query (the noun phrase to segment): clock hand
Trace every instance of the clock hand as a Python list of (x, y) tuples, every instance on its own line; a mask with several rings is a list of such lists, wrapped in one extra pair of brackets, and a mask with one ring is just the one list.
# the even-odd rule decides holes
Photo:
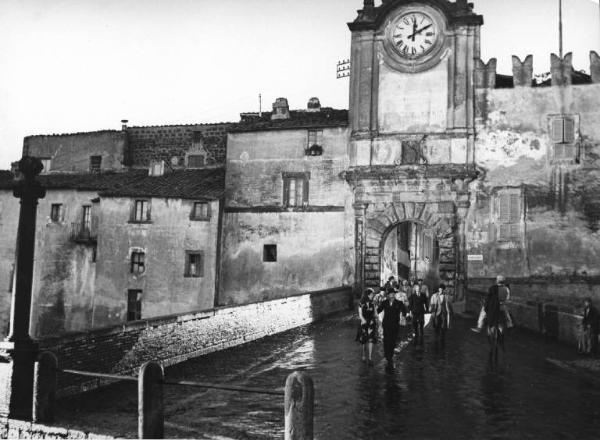
[(432, 24), (428, 24), (430, 25), (425, 26), (422, 28), (418, 30), (413, 30), (413, 34), (408, 37), (409, 39), (412, 38), (412, 41), (415, 41), (415, 36), (420, 33), (432, 26)]
[(413, 43), (415, 40), (415, 36), (417, 32), (417, 26), (416, 19), (413, 15), (413, 34), (407, 38), (411, 39), (409, 38), (413, 37), (412, 38)]

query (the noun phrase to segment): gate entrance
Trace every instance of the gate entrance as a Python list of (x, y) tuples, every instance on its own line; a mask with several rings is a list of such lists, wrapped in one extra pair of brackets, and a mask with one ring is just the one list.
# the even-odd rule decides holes
[(380, 285), (384, 284), (391, 275), (399, 280), (422, 279), (430, 286), (437, 285), (439, 281), (439, 246), (437, 238), (433, 230), (422, 223), (411, 221), (404, 221), (390, 227), (382, 237), (381, 254), (381, 270)]

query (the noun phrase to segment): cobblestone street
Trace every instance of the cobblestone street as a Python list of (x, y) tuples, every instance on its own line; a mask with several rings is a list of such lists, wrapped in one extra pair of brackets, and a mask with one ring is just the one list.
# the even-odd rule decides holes
[[(376, 347), (375, 366), (370, 367), (360, 362), (360, 347), (355, 343), (356, 317), (343, 313), (325, 321), (181, 364), (166, 371), (167, 378), (242, 384), (247, 386), (282, 389), (286, 376), (294, 370), (307, 370), (314, 379), (316, 389), (315, 432), (317, 439), (428, 439), (432, 438), (485, 439), (580, 439), (597, 438), (600, 427), (600, 386), (591, 369), (581, 375), (573, 349), (528, 332), (516, 330), (508, 336), (505, 355), (501, 356), (499, 372), (493, 373), (488, 370), (486, 337), (469, 332), (470, 321), (456, 319), (444, 348), (435, 342), (432, 329), (427, 329), (423, 349), (409, 345), (396, 355), (396, 367), (394, 373), (386, 373), (380, 344)], [(283, 397), (167, 386), (165, 390), (165, 437), (188, 437), (218, 439), (273, 439), (283, 437)], [(122, 383), (59, 403), (59, 423), (95, 433), (132, 438), (136, 436), (137, 406), (135, 383)]]

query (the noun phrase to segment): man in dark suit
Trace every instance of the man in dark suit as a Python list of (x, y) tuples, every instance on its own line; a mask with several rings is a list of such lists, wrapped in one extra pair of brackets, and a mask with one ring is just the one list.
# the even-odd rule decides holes
[(400, 324), (400, 314), (406, 316), (407, 311), (404, 303), (395, 299), (395, 294), (394, 289), (387, 289), (387, 299), (378, 306), (377, 313), (385, 312), (382, 323), (383, 331), (383, 336), (384, 354), (387, 361), (389, 369), (393, 368), (393, 358), (398, 336)]
[(425, 293), (421, 291), (420, 285), (416, 284), (413, 289), (412, 293), (409, 297), (409, 308), (412, 318), (414, 333), (414, 338), (413, 342), (416, 346), (420, 338), (420, 343), (423, 344), (424, 323), (425, 315), (429, 307), (428, 303), (428, 299)]

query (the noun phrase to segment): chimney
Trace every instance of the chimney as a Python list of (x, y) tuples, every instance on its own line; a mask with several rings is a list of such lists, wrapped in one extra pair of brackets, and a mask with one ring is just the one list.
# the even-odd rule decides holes
[(288, 102), (286, 98), (277, 98), (273, 105), (273, 110), (271, 116), (271, 120), (277, 120), (288, 119), (290, 118)]
[(128, 120), (124, 119), (121, 120), (122, 125), (122, 129), (124, 132), (127, 128), (127, 126)]
[(321, 105), (319, 100), (317, 97), (313, 97), (309, 99), (307, 106), (307, 112), (319, 112), (321, 109)]

